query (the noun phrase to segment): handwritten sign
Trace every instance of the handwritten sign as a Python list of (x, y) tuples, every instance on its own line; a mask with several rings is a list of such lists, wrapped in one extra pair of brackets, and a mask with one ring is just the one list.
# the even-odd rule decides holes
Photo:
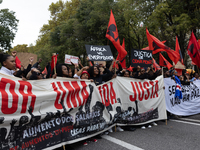
[(152, 51), (150, 50), (142, 50), (132, 49), (131, 54), (131, 66), (133, 67), (137, 67), (138, 65), (142, 67), (150, 67), (152, 64)]
[(113, 56), (111, 51), (110, 46), (106, 46), (90, 45), (85, 45), (89, 60), (92, 61), (111, 61), (113, 60)]
[(78, 63), (79, 57), (66, 54), (65, 55), (65, 64), (71, 64), (71, 62), (76, 65), (78, 65)]

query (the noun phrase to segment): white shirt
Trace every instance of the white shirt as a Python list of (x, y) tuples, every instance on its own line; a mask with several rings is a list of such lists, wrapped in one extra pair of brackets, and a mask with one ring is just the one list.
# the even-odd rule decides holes
[(76, 74), (75, 73), (73, 77), (76, 78), (81, 79), (80, 76), (79, 76)]
[(15, 71), (14, 70), (10, 70), (3, 66), (2, 66), (0, 70), (0, 73), (7, 75), (14, 76), (13, 74)]

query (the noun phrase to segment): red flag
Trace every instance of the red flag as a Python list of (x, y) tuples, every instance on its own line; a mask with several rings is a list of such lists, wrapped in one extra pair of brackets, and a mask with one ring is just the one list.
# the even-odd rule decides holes
[(198, 39), (198, 43), (200, 47), (200, 39)]
[(127, 70), (131, 72), (132, 72), (134, 67), (131, 67), (131, 64), (130, 66)]
[(90, 66), (93, 66), (92, 62), (90, 60), (89, 62)]
[(160, 66), (164, 66), (168, 68), (168, 71), (172, 66), (164, 57), (160, 52), (159, 54), (159, 64)]
[(179, 53), (166, 46), (160, 41), (155, 37), (148, 32), (147, 28), (146, 27), (146, 32), (149, 45), (149, 50), (153, 50), (152, 54), (154, 54), (158, 52), (164, 51), (167, 52), (168, 55), (171, 60), (176, 64), (179, 60), (178, 57), (179, 59)]
[(200, 47), (197, 42), (196, 38), (193, 32), (192, 31), (190, 38), (187, 49), (188, 53), (188, 54), (191, 58), (194, 63), (200, 68), (200, 63), (199, 58), (200, 60), (200, 55), (199, 50), (200, 52)]
[(17, 56), (15, 58), (16, 67), (20, 69), (21, 67), (21, 62)]
[(45, 68), (42, 72), (42, 74), (46, 74), (47, 76), (48, 73), (46, 67)]
[(182, 55), (178, 41), (177, 35), (176, 37), (176, 44), (175, 51), (178, 52), (180, 57), (179, 56), (179, 60), (183, 65), (183, 59)]
[[(121, 60), (120, 61), (122, 68), (124, 68), (125, 70), (126, 66), (126, 61), (125, 57)], [(125, 49), (125, 39), (123, 39), (122, 47)]]
[(57, 57), (58, 53), (57, 55), (53, 55), (51, 58), (51, 73), (53, 70), (56, 66), (57, 61)]
[(153, 66), (155, 69), (155, 71), (162, 69), (161, 68), (156, 62), (154, 58), (152, 58), (153, 62)]
[(110, 18), (106, 34), (106, 38), (108, 38), (113, 44), (117, 50), (119, 54), (121, 60), (123, 60), (127, 54), (127, 52), (120, 44), (118, 32), (116, 24), (113, 13), (112, 14), (112, 9), (111, 11)]
[[(119, 53), (116, 59), (117, 60), (121, 61), (120, 62), (120, 64), (124, 70), (126, 67), (126, 59), (125, 58), (121, 60), (120, 57)], [(125, 49), (125, 39), (123, 39), (122, 47)], [(118, 64), (116, 64), (114, 62), (113, 66), (115, 67), (115, 64), (117, 69), (118, 68)]]
[[(141, 49), (143, 50), (150, 50), (149, 47), (150, 46), (143, 48)], [(155, 54), (155, 51), (152, 51), (152, 54)], [(163, 45), (166, 41), (162, 41)]]

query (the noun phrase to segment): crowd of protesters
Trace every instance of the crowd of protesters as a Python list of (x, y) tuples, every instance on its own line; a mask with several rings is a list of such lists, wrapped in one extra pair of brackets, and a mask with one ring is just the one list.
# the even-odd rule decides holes
[(93, 64), (91, 67), (90, 63), (88, 66), (83, 66), (79, 60), (79, 65), (74, 65), (74, 67), (68, 67), (70, 66), (63, 63), (64, 64), (56, 64), (56, 75), (51, 69), (50, 62), (46, 67), (47, 72), (43, 72), (41, 68), (40, 64), (42, 61), (41, 57), (35, 64), (33, 64), (34, 58), (32, 57), (29, 58), (29, 65), (26, 67), (21, 64), (21, 68), (16, 68), (15, 59), (16, 53), (12, 53), (12, 55), (4, 54), (0, 53), (0, 58), (2, 67), (0, 71), (0, 73), (1, 73), (21, 78), (23, 78), (23, 80), (34, 80), (50, 78), (63, 77), (81, 79), (90, 79), (97, 85), (99, 85), (103, 83), (108, 81), (117, 76), (127, 77), (139, 79), (147, 79), (152, 80), (156, 78), (157, 76), (162, 74), (163, 73), (159, 70), (160, 71), (155, 71), (152, 64), (151, 68), (150, 66), (146, 69), (139, 66), (136, 67), (138, 68), (128, 69), (122, 69), (121, 65), (120, 65), (119, 61), (116, 61), (117, 66), (118, 64), (118, 69), (112, 67), (115, 60), (114, 59), (110, 66), (101, 64)]
[[(153, 66), (146, 68), (142, 68), (138, 66), (134, 68), (129, 67), (128, 69), (122, 68), (119, 61), (113, 60), (110, 65), (96, 64), (89, 63), (88, 59), (88, 66), (82, 66), (80, 59), (77, 66), (72, 63), (71, 67), (63, 63), (61, 64), (56, 64), (56, 71), (51, 69), (50, 63), (47, 64), (45, 71), (42, 71), (40, 64), (42, 61), (41, 57), (35, 64), (33, 64), (34, 58), (32, 57), (29, 58), (29, 65), (26, 67), (21, 64), (21, 68), (16, 68), (15, 57), (17, 52), (12, 52), (12, 55), (0, 53), (0, 61), (2, 66), (0, 70), (0, 73), (21, 78), (24, 80), (36, 80), (50, 78), (62, 77), (80, 79), (89, 79), (97, 85), (102, 84), (118, 76), (130, 78), (155, 80), (154, 79), (158, 76), (162, 75), (162, 69), (155, 71), (155, 68)], [(177, 72), (173, 66), (170, 70), (165, 71), (163, 74), (164, 78), (168, 78), (170, 77), (176, 81), (177, 77), (182, 85), (189, 84), (194, 81), (200, 79), (199, 75), (190, 69), (184, 70), (181, 76), (177, 76)], [(145, 129), (146, 127), (151, 128), (151, 124), (155, 126), (157, 125), (154, 121), (153, 123), (142, 126), (142, 129)], [(117, 131), (123, 131), (123, 128), (117, 127)], [(97, 139), (90, 139), (96, 143)], [(114, 62), (118, 67), (113, 67)], [(87, 145), (87, 142), (84, 142), (84, 145)], [(112, 132), (112, 128), (108, 131)]]

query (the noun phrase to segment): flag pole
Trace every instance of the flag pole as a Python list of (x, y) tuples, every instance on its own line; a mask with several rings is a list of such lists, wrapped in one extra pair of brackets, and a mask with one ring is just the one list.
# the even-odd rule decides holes
[[(54, 74), (56, 74), (56, 66), (55, 61), (55, 57), (53, 57), (54, 61)], [(55, 56), (56, 54), (57, 53), (52, 53), (52, 56)]]
[[(163, 70), (164, 67), (162, 65), (162, 77), (164, 73)], [(167, 120), (166, 118), (165, 123), (167, 126)], [(163, 88), (164, 90), (164, 87)]]

